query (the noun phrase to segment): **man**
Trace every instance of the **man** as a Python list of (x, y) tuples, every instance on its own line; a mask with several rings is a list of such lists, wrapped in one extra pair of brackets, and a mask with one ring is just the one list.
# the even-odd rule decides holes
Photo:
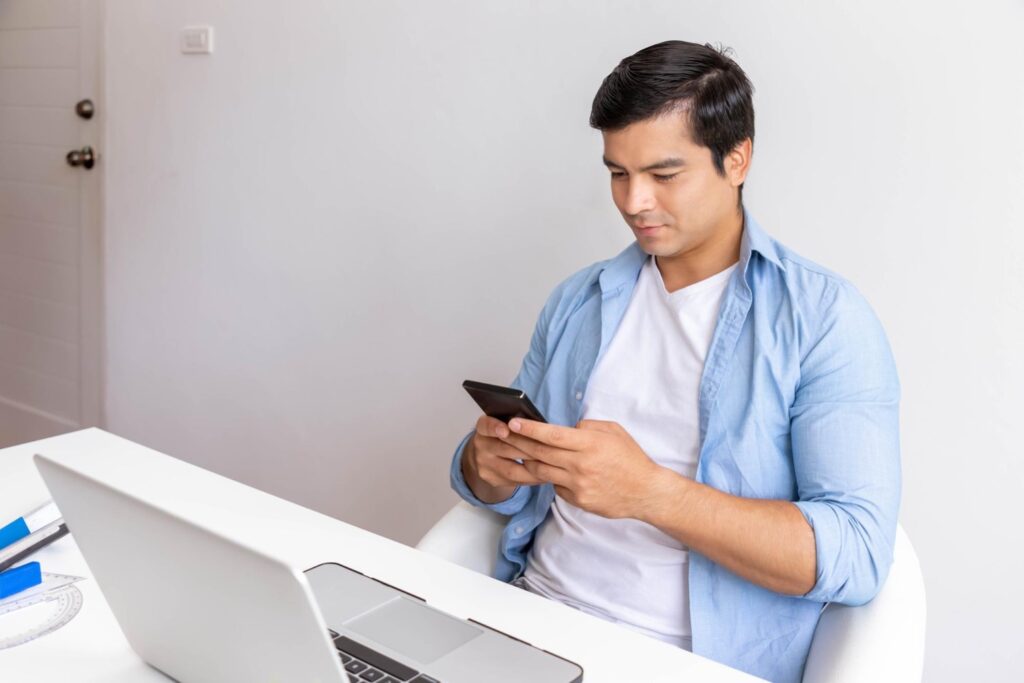
[(742, 187), (751, 162), (754, 121), (751, 84), (735, 62), (709, 46), (669, 40), (625, 58), (603, 82), (594, 100), (590, 125), (602, 131), (614, 202), (637, 239), (623, 253), (577, 272), (556, 287), (539, 316), (530, 346), (512, 386), (525, 390), (552, 424), (514, 418), (509, 424), (484, 416), (455, 450), (451, 484), (469, 502), (510, 516), (499, 552), (499, 576), (522, 587), (773, 681), (799, 681), (818, 618), (828, 601), (858, 606), (875, 597), (891, 565), (900, 496), (897, 374), (880, 322), (857, 291), (840, 277), (798, 256), (765, 234), (742, 205)]

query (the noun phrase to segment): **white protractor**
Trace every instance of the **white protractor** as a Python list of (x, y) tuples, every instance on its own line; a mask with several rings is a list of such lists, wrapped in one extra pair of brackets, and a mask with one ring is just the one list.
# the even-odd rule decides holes
[(81, 609), (83, 602), (82, 594), (74, 584), (83, 577), (48, 573), (44, 572), (42, 583), (19, 594), (0, 601), (0, 650), (9, 648), (32, 641), (56, 630), (69, 622)]

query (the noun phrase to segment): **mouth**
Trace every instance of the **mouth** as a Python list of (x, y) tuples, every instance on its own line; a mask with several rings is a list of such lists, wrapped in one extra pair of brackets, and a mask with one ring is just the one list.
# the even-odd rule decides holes
[(644, 235), (652, 234), (652, 233), (665, 226), (661, 225), (647, 226), (642, 226), (636, 225), (635, 228), (639, 234)]

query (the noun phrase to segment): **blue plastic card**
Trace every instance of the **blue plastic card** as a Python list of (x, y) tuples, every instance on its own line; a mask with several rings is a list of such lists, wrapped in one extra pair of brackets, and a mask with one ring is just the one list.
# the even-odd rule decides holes
[(41, 568), (39, 562), (33, 561), (0, 573), (0, 599), (4, 598), (36, 585), (42, 583)]
[(26, 536), (30, 533), (28, 526), (23, 517), (20, 517), (0, 529), (0, 549), (1, 549)]

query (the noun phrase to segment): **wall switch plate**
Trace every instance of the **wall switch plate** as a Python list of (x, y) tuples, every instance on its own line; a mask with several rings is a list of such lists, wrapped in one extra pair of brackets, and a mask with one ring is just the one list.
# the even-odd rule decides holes
[(180, 36), (180, 48), (182, 53), (189, 54), (210, 54), (213, 50), (213, 27), (209, 26), (190, 26), (182, 28)]

